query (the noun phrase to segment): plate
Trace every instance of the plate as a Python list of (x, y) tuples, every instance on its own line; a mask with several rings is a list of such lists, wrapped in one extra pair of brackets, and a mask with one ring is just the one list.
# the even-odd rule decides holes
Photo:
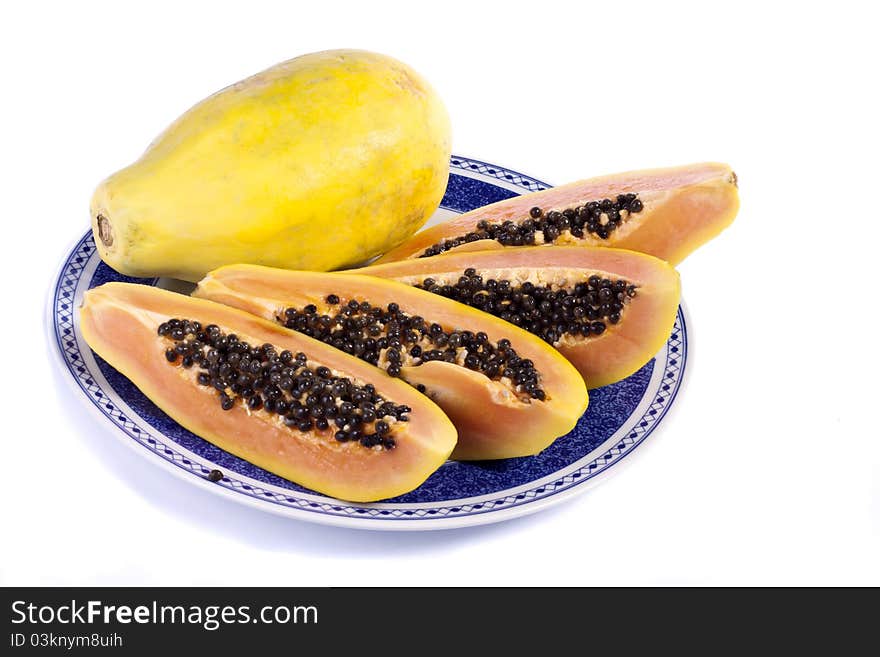
[[(670, 338), (655, 358), (626, 380), (590, 392), (589, 408), (573, 430), (537, 456), (488, 462), (447, 462), (414, 492), (379, 503), (364, 504), (350, 503), (318, 494), (261, 469), (208, 443), (171, 420), (128, 380), (91, 351), (80, 334), (77, 311), (85, 290), (112, 280), (173, 287), (175, 282), (162, 279), (135, 279), (118, 274), (100, 261), (90, 231), (76, 243), (62, 264), (50, 297), (49, 319), (50, 339), (77, 395), (115, 435), (150, 460), (181, 477), (229, 499), (300, 520), (351, 527), (388, 530), (421, 530), (460, 527), (491, 523), (538, 511), (583, 491), (613, 471), (655, 432), (674, 402), (681, 387), (687, 361), (688, 345), (686, 315), (680, 306)], [(499, 166), (470, 158), (452, 156), (447, 192), (429, 225), (483, 205), (520, 194), (549, 188), (547, 183)], [(211, 470), (220, 469), (226, 476), (215, 484), (206, 478)]]

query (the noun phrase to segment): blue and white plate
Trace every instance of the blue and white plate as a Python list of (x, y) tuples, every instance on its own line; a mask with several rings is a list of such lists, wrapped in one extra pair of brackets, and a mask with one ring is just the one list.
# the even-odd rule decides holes
[[(490, 523), (534, 512), (583, 491), (614, 469), (657, 429), (679, 392), (687, 362), (688, 342), (684, 309), (680, 308), (670, 339), (652, 361), (624, 381), (591, 392), (589, 408), (573, 430), (537, 456), (490, 462), (447, 462), (418, 489), (400, 497), (373, 504), (348, 503), (320, 495), (263, 470), (216, 447), (178, 425), (154, 405), (133, 384), (90, 350), (80, 334), (77, 311), (85, 290), (109, 281), (123, 280), (148, 285), (166, 285), (166, 280), (133, 279), (118, 274), (100, 261), (90, 232), (85, 234), (74, 247), (62, 265), (50, 298), (50, 333), (64, 369), (70, 374), (76, 395), (92, 407), (115, 434), (147, 458), (186, 479), (228, 498), (296, 519), (368, 529), (415, 530), (450, 528)], [(529, 176), (480, 161), (453, 155), (447, 192), (431, 223), (440, 222), (456, 214), (523, 193), (545, 189), (550, 186)], [(226, 476), (216, 484), (206, 478), (212, 469), (220, 469)]]

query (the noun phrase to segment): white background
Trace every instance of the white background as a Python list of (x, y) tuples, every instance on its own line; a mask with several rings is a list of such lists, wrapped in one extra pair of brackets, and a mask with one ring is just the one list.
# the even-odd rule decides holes
[[(0, 584), (426, 585), (431, 584), (880, 584), (880, 432), (877, 427), (878, 338), (876, 329), (878, 237), (877, 20), (858, 9), (871, 3), (596, 2), (462, 3), (259, 3), (21, 3), (0, 17), (0, 156), (3, 221), (2, 422), (0, 433)], [(190, 486), (140, 458), (78, 406), (48, 355), (43, 320), (47, 287), (66, 247), (87, 228), (89, 194), (100, 179), (136, 158), (154, 136), (178, 114), (214, 90), (289, 57), (332, 47), (362, 47), (395, 55), (423, 73), (445, 98), (453, 120), (455, 152), (503, 164), (555, 183), (621, 170), (708, 160), (730, 161), (739, 175), (743, 207), (735, 225), (680, 266), (694, 337), (693, 361), (677, 411), (627, 468), (585, 495), (535, 516), (484, 528), (424, 534), (380, 534), (311, 526), (241, 507)]]

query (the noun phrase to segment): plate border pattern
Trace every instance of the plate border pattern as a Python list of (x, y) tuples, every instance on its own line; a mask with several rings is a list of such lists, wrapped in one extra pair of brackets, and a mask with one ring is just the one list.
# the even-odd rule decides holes
[[(237, 475), (226, 473), (222, 481), (212, 484), (257, 501), (312, 514), (363, 520), (405, 520), (409, 521), (449, 519), (510, 510), (558, 495), (597, 477), (622, 460), (650, 435), (664, 416), (680, 390), (686, 365), (688, 349), (687, 327), (683, 308), (679, 307), (671, 336), (667, 343), (665, 364), (655, 363), (655, 367), (662, 366), (664, 371), (657, 394), (643, 415), (622, 439), (581, 467), (554, 480), (514, 494), (497, 493), (497, 497), (464, 504), (455, 501), (401, 505), (400, 509), (383, 507), (382, 502), (375, 505), (336, 501), (320, 502), (302, 497), (300, 492), (281, 493), (238, 479)], [(62, 266), (50, 298), (52, 334), (62, 361), (89, 402), (128, 437), (171, 465), (205, 480), (211, 469), (180, 452), (173, 441), (164, 442), (153, 437), (154, 430), (144, 428), (120, 409), (101, 389), (82, 357), (74, 329), (74, 300), (83, 272), (97, 249), (89, 230), (77, 243)], [(490, 176), (532, 191), (550, 188), (547, 183), (490, 163), (453, 155), (450, 168)]]
[(493, 177), (518, 186), (530, 192), (542, 191), (551, 188), (549, 184), (532, 177), (489, 163), (474, 159), (452, 155), (450, 163), (451, 168), (473, 173), (474, 172)]

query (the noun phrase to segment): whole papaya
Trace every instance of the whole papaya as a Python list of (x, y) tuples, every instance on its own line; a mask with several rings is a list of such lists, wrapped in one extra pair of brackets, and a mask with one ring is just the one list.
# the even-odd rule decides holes
[(226, 264), (244, 262), (307, 270), (330, 270), (358, 263), (400, 244), (422, 226), (438, 206), (446, 187), (451, 143), (449, 118), (441, 101), (425, 80), (405, 64), (385, 56), (364, 51), (336, 50), (306, 55), (277, 65), (222, 90), (191, 108), (160, 135), (138, 161), (101, 182), (91, 201), (92, 226), (99, 253), (107, 264), (124, 274), (136, 276), (169, 276), (195, 282), (210, 270)]

